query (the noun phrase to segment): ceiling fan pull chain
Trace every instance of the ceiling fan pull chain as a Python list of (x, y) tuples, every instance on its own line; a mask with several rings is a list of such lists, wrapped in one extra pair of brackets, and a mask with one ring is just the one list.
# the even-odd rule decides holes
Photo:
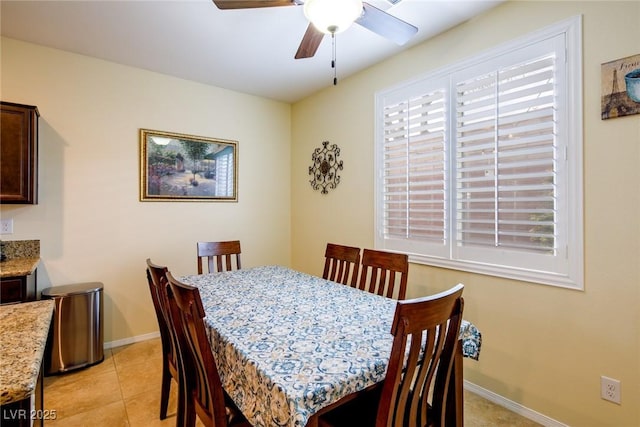
[(332, 60), (331, 65), (334, 71), (334, 77), (333, 82), (334, 86), (337, 85), (337, 77), (336, 56), (336, 42), (335, 33), (332, 33)]

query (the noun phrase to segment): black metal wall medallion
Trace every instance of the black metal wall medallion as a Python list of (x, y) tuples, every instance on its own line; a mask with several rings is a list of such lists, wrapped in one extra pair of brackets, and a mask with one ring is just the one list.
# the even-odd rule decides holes
[(328, 189), (335, 189), (340, 181), (340, 177), (336, 172), (343, 169), (343, 161), (338, 159), (340, 152), (339, 148), (336, 144), (332, 144), (328, 149), (329, 141), (324, 141), (321, 148), (316, 148), (312, 154), (312, 164), (309, 168), (309, 174), (314, 178), (309, 181), (314, 190), (321, 190), (321, 194), (328, 194)]

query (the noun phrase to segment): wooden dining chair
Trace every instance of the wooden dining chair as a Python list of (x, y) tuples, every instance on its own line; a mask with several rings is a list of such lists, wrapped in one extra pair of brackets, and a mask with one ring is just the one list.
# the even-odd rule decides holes
[(172, 321), (177, 333), (185, 391), (185, 427), (195, 427), (196, 417), (207, 427), (225, 427), (229, 426), (246, 427), (252, 427), (223, 389), (216, 364), (206, 332), (204, 321), (205, 314), (198, 288), (183, 283), (174, 278), (169, 271), (166, 275), (169, 283), (169, 288), (167, 293)]
[[(234, 269), (241, 269), (241, 248), (239, 239), (233, 241), (211, 242), (197, 242), (197, 266), (198, 274), (203, 274), (203, 261), (206, 260), (209, 273), (225, 271), (230, 271)], [(235, 268), (233, 261), (235, 258)]]
[[(178, 399), (177, 420), (182, 420), (184, 413), (184, 404), (183, 393), (179, 376), (180, 369), (176, 335), (169, 318), (170, 315), (166, 291), (166, 287), (168, 283), (166, 277), (167, 267), (154, 264), (150, 259), (147, 259), (147, 268), (146, 272), (150, 291), (159, 327), (163, 357), (162, 364), (161, 394), (160, 403), (160, 419), (162, 420), (166, 418), (172, 378), (178, 386)], [(178, 421), (179, 426), (182, 421)]]
[(319, 420), (319, 427), (353, 426), (398, 427), (444, 427), (463, 426), (462, 413), (456, 412), (461, 406), (462, 390), (452, 386), (455, 360), (461, 349), (458, 337), (461, 323), (464, 303), (462, 296), (464, 285), (460, 284), (446, 291), (432, 296), (397, 302), (391, 333), (394, 337), (386, 374), (377, 404), (372, 405), (370, 401), (356, 398), (322, 415)]
[(404, 254), (381, 251), (368, 249), (363, 250), (358, 288), (373, 293), (400, 300), (405, 299), (406, 295), (408, 268), (408, 256)]
[(360, 248), (340, 245), (331, 243), (327, 243), (325, 254), (325, 260), (324, 269), (322, 277), (326, 279), (353, 287), (357, 287), (360, 259)]

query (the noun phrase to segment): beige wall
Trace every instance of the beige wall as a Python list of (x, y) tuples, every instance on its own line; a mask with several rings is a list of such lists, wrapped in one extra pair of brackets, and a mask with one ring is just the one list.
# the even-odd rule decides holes
[[(7, 240), (41, 239), (41, 261), (38, 271), (39, 287), (91, 281), (103, 281), (105, 297), (105, 342), (117, 341), (158, 331), (145, 276), (146, 258), (167, 266), (177, 275), (196, 273), (195, 245), (198, 240), (241, 239), (244, 265), (290, 264), (290, 105), (220, 89), (95, 59), (3, 38), (1, 56), (1, 100), (36, 105), (40, 112), (40, 200), (37, 206), (1, 206), (2, 217), (14, 218), (14, 233)], [(189, 202), (139, 202), (139, 145), (138, 130), (145, 128), (235, 140), (239, 141), (239, 201), (235, 203)]]
[[(600, 63), (640, 53), (640, 2), (551, 2), (509, 2), (438, 37), (412, 49), (294, 105), (292, 120), (292, 257), (295, 269), (321, 274), (323, 251), (327, 241), (372, 248), (374, 240), (373, 177), (374, 92), (462, 59), (571, 16), (583, 14), (585, 245), (585, 292), (581, 292), (411, 264), (408, 296), (431, 294), (460, 282), (465, 283), (465, 317), (474, 322), (484, 334), (480, 361), (465, 360), (465, 379), (552, 419), (574, 426), (640, 426), (640, 316), (640, 167), (640, 115), (604, 121), (600, 119)], [(310, 189), (308, 171), (312, 152), (324, 139), (339, 145), (344, 166), (339, 187), (326, 196)], [(622, 406), (600, 400), (600, 375), (622, 380)]]

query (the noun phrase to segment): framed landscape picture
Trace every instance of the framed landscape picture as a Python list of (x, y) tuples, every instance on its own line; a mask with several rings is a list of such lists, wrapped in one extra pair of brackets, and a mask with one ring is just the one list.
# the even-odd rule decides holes
[(238, 141), (235, 141), (145, 129), (140, 129), (140, 201), (224, 201), (237, 202)]

